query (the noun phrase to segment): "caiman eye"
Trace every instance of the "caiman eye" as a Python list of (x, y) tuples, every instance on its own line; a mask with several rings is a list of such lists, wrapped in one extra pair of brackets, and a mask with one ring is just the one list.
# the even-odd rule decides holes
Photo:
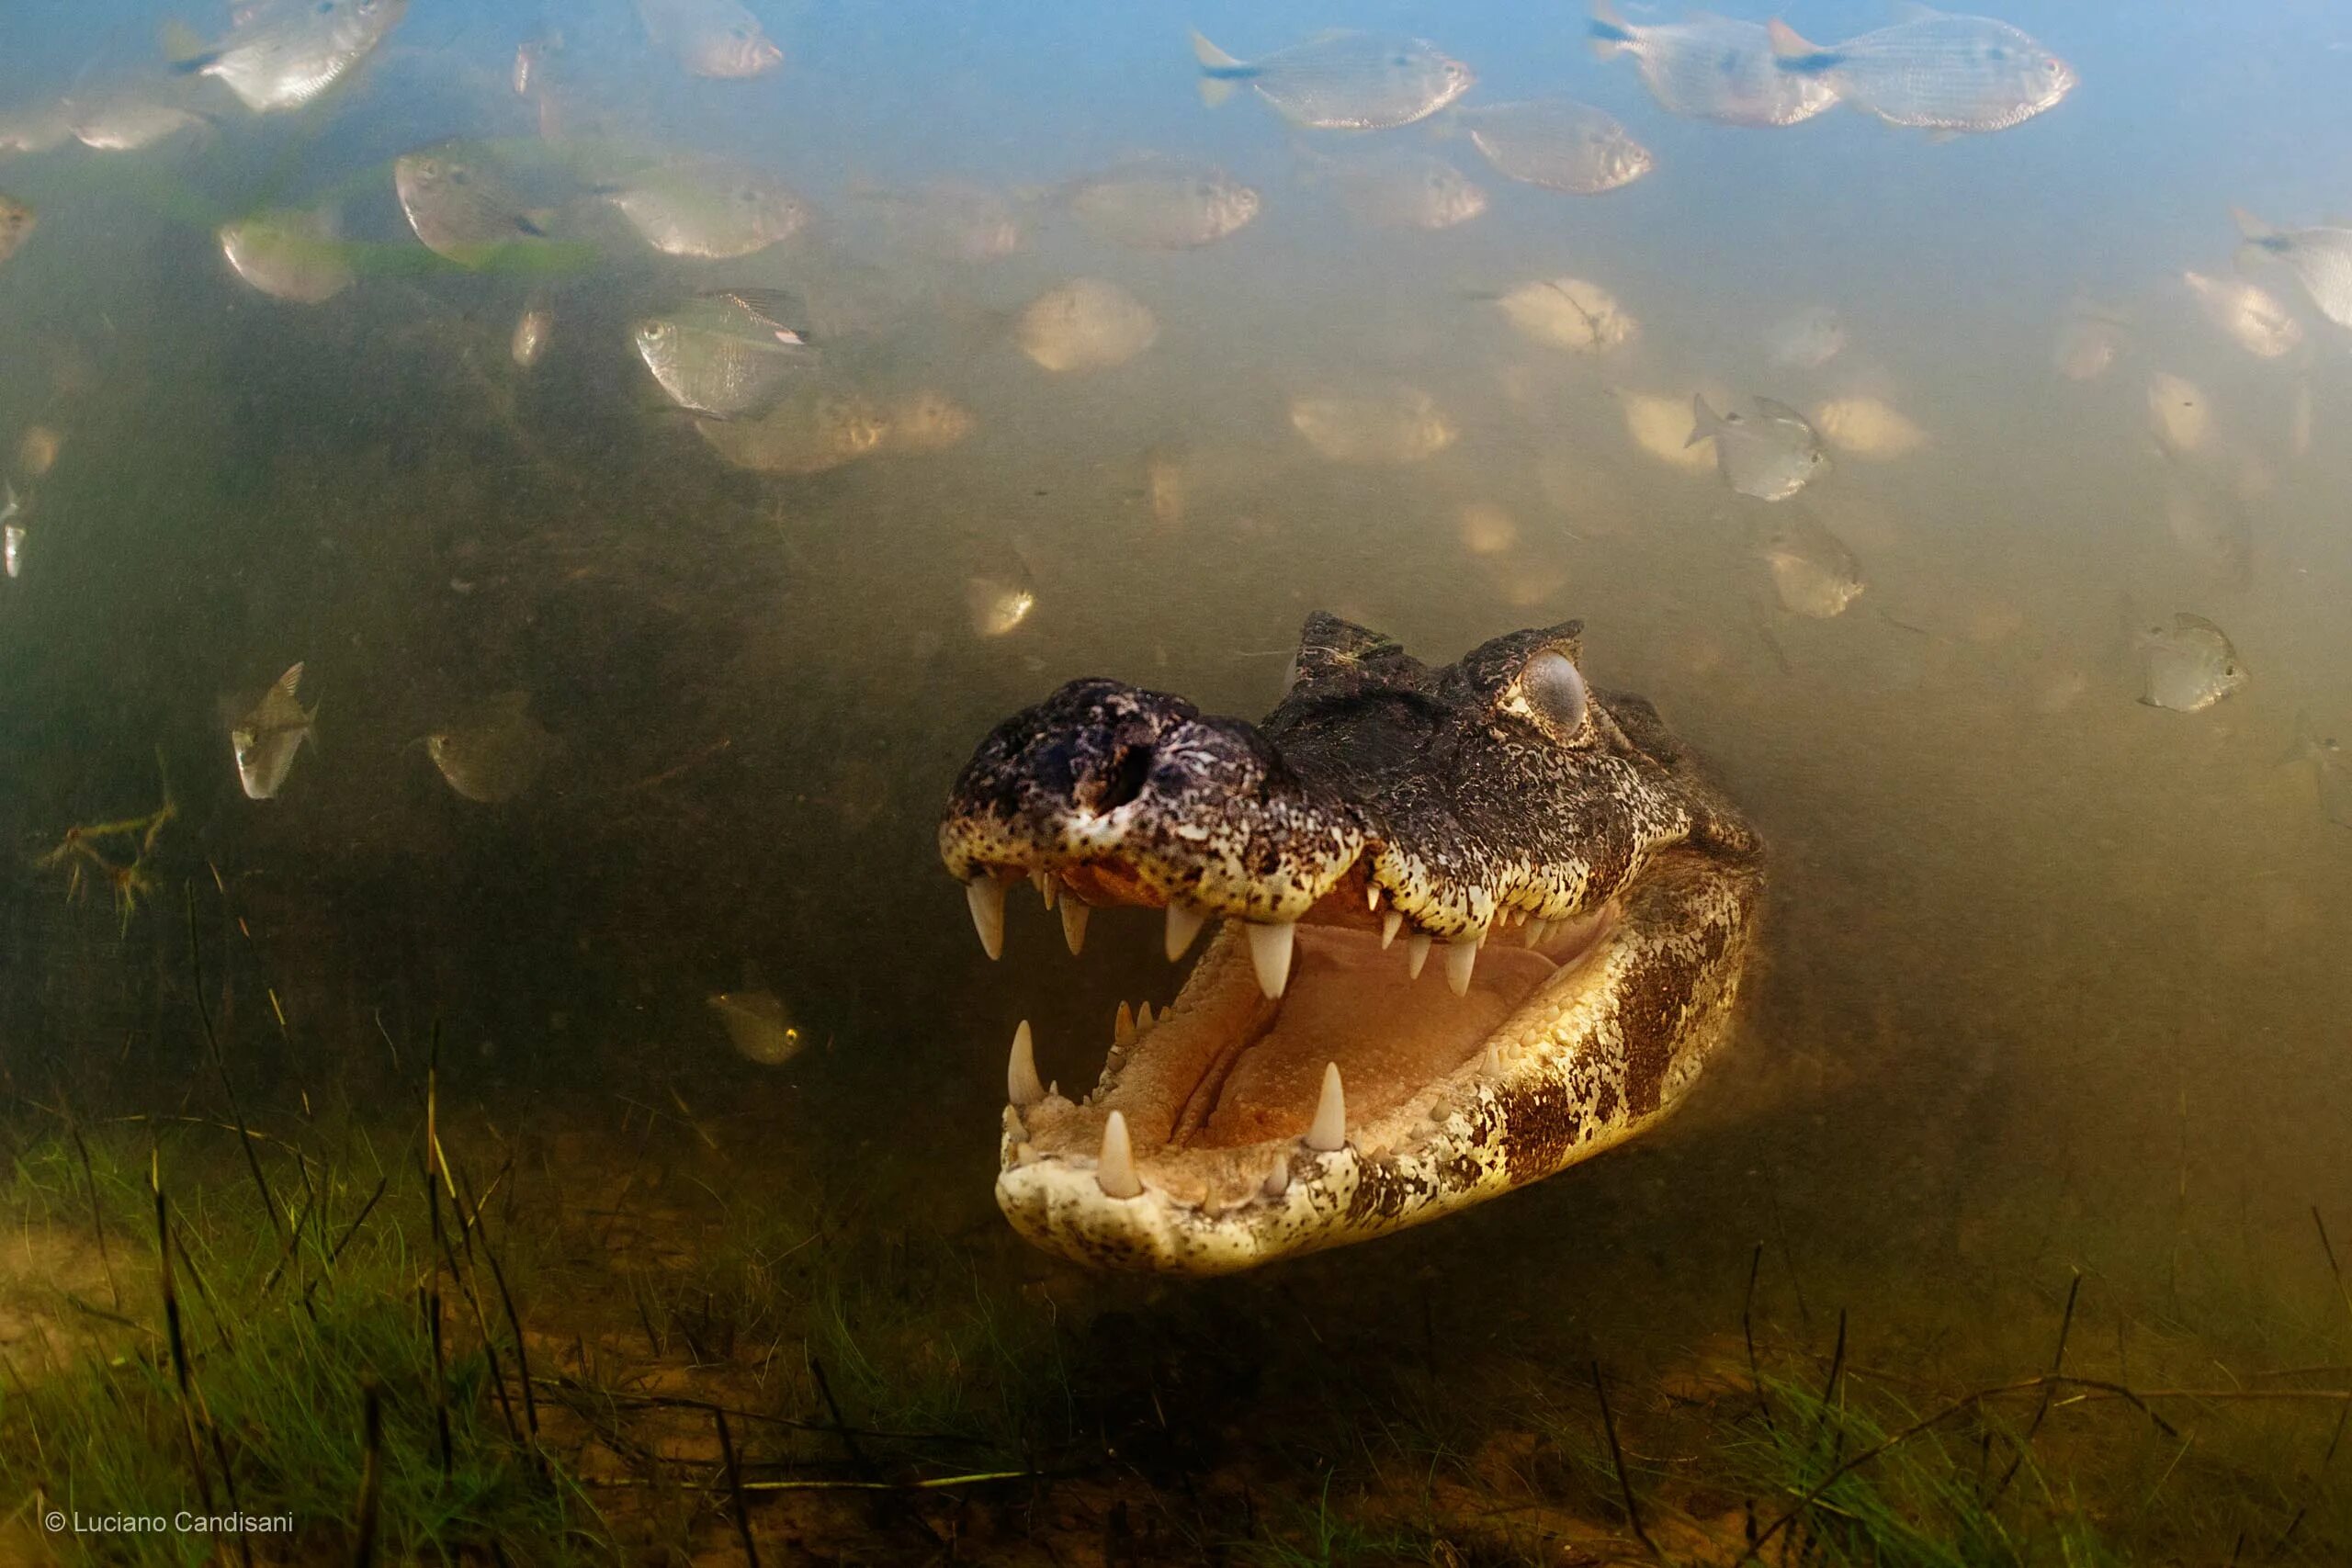
[(1571, 737), (1583, 728), (1588, 711), (1588, 690), (1582, 674), (1566, 656), (1548, 649), (1536, 655), (1523, 669), (1518, 684), (1523, 700), (1535, 716), (1561, 738)]

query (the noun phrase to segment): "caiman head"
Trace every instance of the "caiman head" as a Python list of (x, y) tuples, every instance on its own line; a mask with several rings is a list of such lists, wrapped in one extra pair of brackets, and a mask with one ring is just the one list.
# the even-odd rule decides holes
[(992, 959), (1002, 952), (1006, 889), (1026, 879), (1058, 907), (1074, 951), (1091, 908), (1118, 904), (1164, 908), (1170, 962), (1223, 917), (1181, 992), (1160, 1015), (1121, 1016), (1099, 1084), (1077, 1101), (1039, 1081), (1025, 1022), (1012, 1042), (997, 1200), (1033, 1242), (1085, 1264), (1208, 1275), (1388, 1233), (1547, 1176), (1634, 1134), (1675, 1103), (1725, 1033), (1760, 887), (1759, 843), (1638, 697), (1590, 691), (1579, 669), (1581, 622), (1510, 634), (1433, 670), (1383, 636), (1319, 613), (1307, 622), (1286, 695), (1261, 725), (1203, 714), (1182, 699), (1102, 679), (1077, 680), (993, 729), (956, 783), (938, 839)]

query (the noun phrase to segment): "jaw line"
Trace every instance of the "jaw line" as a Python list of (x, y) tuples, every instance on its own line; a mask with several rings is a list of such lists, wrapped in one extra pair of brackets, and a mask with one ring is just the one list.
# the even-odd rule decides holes
[[(1619, 911), (1611, 904), (1555, 934), (1541, 951), (1519, 946), (1515, 931), (1483, 953), (1468, 997), (1449, 994), (1440, 947), (1419, 979), (1406, 987), (1406, 944), (1381, 951), (1375, 931), (1301, 924), (1298, 971), (1279, 1003), (1261, 997), (1238, 920), (1220, 927), (1165, 1015), (1114, 1043), (1095, 1089), (1076, 1102), (1056, 1092), (1031, 1105), (1004, 1107), (997, 1199), (1009, 1222), (1033, 1243), (1093, 1267), (1225, 1273), (1442, 1215), (1511, 1184), (1501, 1150), (1472, 1146), (1479, 1106), (1543, 1070), (1555, 1021), (1587, 1007), (1586, 994), (1608, 985)], [(1359, 1002), (1393, 1026), (1401, 1010), (1438, 1021), (1417, 1061), (1382, 1073), (1362, 1041), (1325, 1040), (1316, 1030), (1348, 1014), (1350, 990), (1377, 987), (1386, 998)], [(1342, 1147), (1319, 1151), (1305, 1139), (1327, 1050), (1346, 1075), (1352, 1067)], [(1374, 1163), (1384, 1183), (1422, 1181), (1441, 1201), (1369, 1225), (1349, 1222)], [(1128, 1127), (1140, 1192), (1113, 1198), (1101, 1179), (1104, 1128), (1114, 1111)], [(1256, 1068), (1282, 1083), (1274, 1103), (1222, 1104), (1227, 1084)]]

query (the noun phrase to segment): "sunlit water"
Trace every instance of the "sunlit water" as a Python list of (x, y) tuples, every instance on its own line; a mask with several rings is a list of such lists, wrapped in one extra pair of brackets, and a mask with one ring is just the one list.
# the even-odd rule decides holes
[[(301, 114), (252, 118), (220, 94), (213, 130), (140, 153), (62, 149), (0, 159), (0, 188), (39, 209), (40, 228), (0, 276), (0, 443), (38, 423), (63, 436), (53, 470), (16, 479), (30, 529), (21, 578), (0, 583), (0, 841), (10, 847), (0, 1014), (12, 1089), (71, 1081), (177, 1104), (191, 1069), (184, 898), (192, 897), (259, 1094), (379, 1093), (437, 1018), (452, 1084), (526, 1136), (676, 1094), (760, 1156), (747, 1186), (815, 1171), (867, 1195), (850, 1224), (949, 1235), (1023, 1269), (989, 1200), (1006, 1042), (1031, 1017), (1047, 1077), (1091, 1081), (1117, 1001), (1173, 995), (1154, 921), (1098, 917), (1082, 962), (1020, 894), (1004, 964), (984, 961), (931, 841), (946, 782), (990, 723), (1073, 675), (1109, 673), (1253, 716), (1274, 701), (1301, 618), (1327, 607), (1443, 660), (1497, 632), (1581, 615), (1594, 679), (1652, 697), (1764, 833), (1773, 894), (1740, 1038), (1687, 1113), (1637, 1147), (1434, 1228), (1289, 1270), (1423, 1333), (1423, 1300), (1464, 1335), (1496, 1308), (1700, 1334), (1724, 1325), (1759, 1238), (1789, 1289), (1990, 1359), (2018, 1348), (1971, 1303), (2084, 1266), (2155, 1301), (2203, 1291), (2219, 1323), (2326, 1304), (2308, 1212), (2352, 1192), (2352, 832), (2324, 817), (2309, 763), (2279, 764), (2306, 710), (2321, 733), (2352, 728), (2352, 344), (2274, 265), (2245, 274), (2293, 307), (2304, 345), (2257, 360), (2201, 315), (2179, 273), (2233, 276), (2232, 205), (2293, 225), (2352, 207), (2347, 14), (2316, 3), (2238, 13), (2018, 3), (2005, 10), (2082, 73), (2069, 100), (2014, 130), (1939, 144), (1844, 109), (1777, 131), (1669, 119), (1561, 6), (758, 6), (789, 59), (752, 82), (695, 81), (647, 47), (627, 6), (565, 12), (563, 74), (595, 96), (610, 134), (727, 153), (782, 175), (818, 212), (806, 235), (739, 263), (663, 259), (590, 198), (550, 220), (587, 257), (546, 277), (436, 265), (401, 220), (390, 160), (440, 137), (537, 138), (508, 65), (539, 20), (457, 0), (422, 0), (356, 81)], [(967, 439), (788, 478), (730, 469), (662, 397), (629, 346), (630, 321), (713, 283), (788, 285), (807, 298), (819, 344), (879, 396), (931, 390), (970, 413)], [(1294, 132), (1247, 93), (1212, 113), (1194, 99), (1188, 27), (1246, 57), (1338, 24), (1425, 35), (1480, 72), (1471, 102), (1564, 91), (1613, 112), (1657, 156), (1645, 178), (1591, 198), (1512, 184), (1437, 121), (1371, 137)], [(1926, 435), (1880, 461), (1846, 449), (1797, 501), (1854, 552), (1867, 586), (1835, 619), (1790, 615), (1751, 543), (1762, 507), (1633, 440), (1629, 407), (1876, 397)], [(1054, 199), (1062, 183), (1144, 153), (1220, 165), (1263, 194), (1254, 222), (1202, 250), (1144, 254), (1093, 239)], [(333, 199), (371, 257), (354, 288), (317, 307), (265, 299), (224, 268), (211, 230), (254, 205)], [(0, 101), (29, 102), (157, 61), (157, 14), (21, 6), (0, 24)], [(415, 743), (469, 700), (519, 686), (565, 748), (536, 789), (500, 807), (459, 800)], [(1490, 205), (1442, 233), (1377, 230), (1351, 218), (1300, 142), (1326, 151), (1394, 142), (1453, 160)], [(1459, 437), (1424, 462), (1334, 465), (1292, 429), (1292, 398), (1389, 379), (1426, 391)], [(1157, 342), (1124, 365), (1057, 377), (1012, 344), (1022, 306), (1076, 276), (1115, 280), (1158, 318)], [(152, 808), (160, 759), (179, 808), (131, 919), (31, 863), (71, 826)], [(2186, 609), (2223, 626), (2252, 676), (2242, 693), (2196, 715), (2143, 705), (2133, 628)], [(276, 801), (239, 793), (226, 720), (298, 658), (319, 729)], [(993, 192), (1023, 225), (1016, 254), (967, 262), (908, 243), (877, 197), (945, 181)], [(1516, 334), (1494, 297), (1560, 275), (1600, 283), (1640, 324), (1625, 346), (1582, 356)], [(705, 999), (748, 979), (782, 996), (814, 1048), (782, 1068), (740, 1062)], [(2220, 564), (2167, 528), (2166, 492), (2188, 471), (2237, 500), (2251, 553)], [(2166, 457), (2147, 412), (2157, 371), (2193, 381), (2211, 412), (2199, 452)], [(2120, 322), (2113, 366), (2079, 382), (2052, 368), (2059, 336), (2087, 304)], [(1815, 369), (1774, 363), (1770, 329), (1826, 305), (1848, 341)], [(976, 636), (967, 604), (974, 575), (1026, 582), (1035, 607), (1008, 636)], [(518, 369), (508, 333), (534, 295), (554, 312), (546, 356)], [(1818, 39), (1879, 24), (1874, 6), (1821, 4), (1793, 19)], [(282, 993), (295, 1043), (267, 1019), (264, 976)]]

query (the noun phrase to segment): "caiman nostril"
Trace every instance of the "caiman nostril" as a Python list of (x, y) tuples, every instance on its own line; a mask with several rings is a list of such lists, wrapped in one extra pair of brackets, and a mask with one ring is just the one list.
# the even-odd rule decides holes
[(1131, 803), (1142, 794), (1154, 761), (1154, 750), (1148, 746), (1122, 747), (1106, 771), (1080, 788), (1080, 804), (1094, 813), (1106, 813)]

